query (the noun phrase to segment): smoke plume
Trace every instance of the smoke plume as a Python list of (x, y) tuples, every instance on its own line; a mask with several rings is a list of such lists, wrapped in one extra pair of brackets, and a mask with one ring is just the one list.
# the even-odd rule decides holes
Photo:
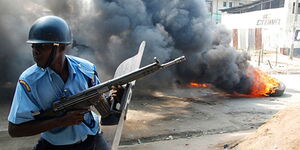
[[(221, 89), (231, 92), (247, 93), (251, 84), (251, 80), (246, 76), (246, 72), (248, 55), (237, 53), (236, 50), (229, 46), (231, 34), (223, 27), (219, 25), (215, 25), (210, 19), (207, 9), (206, 4), (204, 0), (170, 0), (166, 1), (156, 0), (87, 0), (83, 1), (77, 0), (15, 0), (7, 1), (1, 0), (0, 3), (1, 20), (0, 24), (1, 62), (0, 66), (2, 70), (6, 70), (0, 79), (0, 83), (16, 82), (19, 74), (33, 63), (31, 56), (31, 52), (30, 45), (25, 44), (31, 24), (38, 18), (47, 15), (56, 15), (65, 19), (69, 24), (73, 33), (74, 42), (72, 48), (67, 52), (69, 54), (85, 58), (97, 64), (98, 71), (103, 81), (112, 78), (114, 71), (120, 63), (137, 52), (140, 42), (144, 40), (147, 42), (145, 52), (143, 58), (142, 65), (148, 64), (153, 61), (153, 57), (157, 57), (162, 62), (182, 55), (186, 55), (187, 61), (172, 68), (140, 81), (145, 89), (152, 86), (157, 87), (169, 86), (175, 82), (183, 84), (193, 81), (211, 83)], [(160, 85), (161, 81), (164, 81), (164, 86)]]

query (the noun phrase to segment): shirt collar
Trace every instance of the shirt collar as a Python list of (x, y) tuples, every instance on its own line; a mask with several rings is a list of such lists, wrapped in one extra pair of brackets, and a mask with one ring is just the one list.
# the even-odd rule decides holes
[(69, 73), (73, 75), (77, 74), (76, 73), (76, 71), (74, 67), (75, 64), (72, 64), (71, 59), (70, 61), (69, 57), (66, 56), (66, 58), (68, 65)]

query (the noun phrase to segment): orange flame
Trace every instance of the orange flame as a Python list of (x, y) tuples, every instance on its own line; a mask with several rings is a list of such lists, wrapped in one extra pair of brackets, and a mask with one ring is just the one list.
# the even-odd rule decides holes
[[(268, 75), (257, 68), (255, 68), (251, 66), (249, 66), (247, 72), (247, 76), (252, 79), (252, 84), (250, 88), (250, 92), (249, 94), (245, 94), (235, 93), (231, 96), (250, 97), (255, 97), (270, 96), (270, 95), (275, 93), (277, 88), (280, 84), (276, 79)], [(202, 83), (191, 82), (186, 86), (190, 87), (201, 88), (208, 87), (212, 84), (205, 83), (201, 84)]]
[(194, 87), (199, 88), (207, 87), (211, 84), (206, 83), (200, 84), (202, 83), (191, 82), (187, 85), (190, 87)]
[(280, 83), (274, 78), (261, 71), (257, 68), (255, 68), (251, 66), (249, 66), (247, 72), (247, 76), (251, 78), (252, 78), (252, 82), (251, 91), (249, 94), (235, 94), (238, 96), (253, 97), (270, 96), (270, 95), (275, 93), (276, 91), (276, 87), (278, 87)]

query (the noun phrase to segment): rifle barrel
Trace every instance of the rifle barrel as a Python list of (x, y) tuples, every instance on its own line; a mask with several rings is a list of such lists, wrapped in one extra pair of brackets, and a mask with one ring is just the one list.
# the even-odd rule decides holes
[(63, 101), (58, 101), (54, 106), (54, 111), (59, 111), (71, 106), (85, 101), (88, 97), (93, 96), (96, 94), (101, 94), (111, 90), (111, 86), (123, 85), (143, 77), (172, 65), (179, 63), (185, 60), (185, 56), (181, 56), (173, 60), (161, 65), (158, 60), (153, 63), (138, 69), (138, 70), (133, 71), (113, 79), (104, 82), (98, 85), (92, 87), (81, 92), (71, 96), (67, 98)]

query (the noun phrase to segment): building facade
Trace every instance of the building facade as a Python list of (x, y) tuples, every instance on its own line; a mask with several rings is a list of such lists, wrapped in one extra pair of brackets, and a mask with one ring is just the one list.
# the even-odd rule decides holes
[(214, 22), (219, 23), (221, 22), (221, 16), (222, 14), (220, 10), (223, 9), (235, 7), (250, 3), (254, 1), (255, 0), (206, 0), (206, 2), (210, 16)]
[[(300, 33), (298, 37), (300, 27), (299, 8), (299, 3), (297, 8), (295, 6), (296, 0), (261, 0), (246, 5), (224, 9), (222, 11), (222, 18), (221, 23), (227, 27), (227, 28), (232, 30), (232, 46), (237, 49), (248, 50), (264, 50), (275, 51), (273, 50), (289, 51), (293, 43), (295, 47), (294, 55), (300, 55), (299, 51), (300, 45)], [(296, 8), (299, 13), (295, 13)]]

